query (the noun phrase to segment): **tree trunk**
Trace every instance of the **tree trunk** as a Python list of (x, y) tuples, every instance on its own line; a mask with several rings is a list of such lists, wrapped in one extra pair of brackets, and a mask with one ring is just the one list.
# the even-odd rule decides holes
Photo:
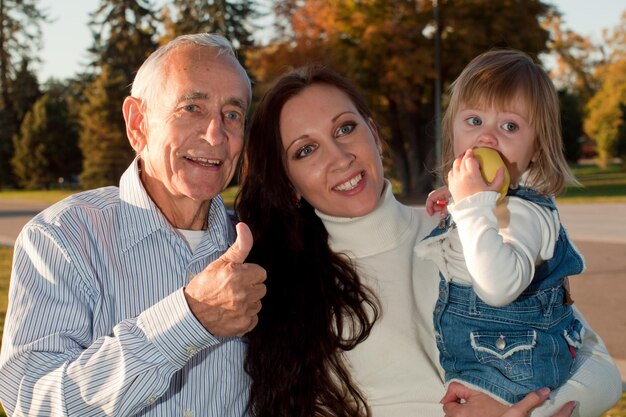
[(391, 133), (391, 137), (388, 143), (390, 148), (393, 165), (396, 175), (402, 186), (401, 196), (406, 196), (410, 194), (411, 184), (410, 169), (406, 151), (404, 145), (404, 133), (401, 124), (397, 102), (393, 98), (388, 97), (389, 104), (388, 108), (387, 121)]

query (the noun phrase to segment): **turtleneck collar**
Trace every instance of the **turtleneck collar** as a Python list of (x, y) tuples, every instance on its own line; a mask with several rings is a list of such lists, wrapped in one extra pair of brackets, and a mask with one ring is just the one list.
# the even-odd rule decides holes
[(403, 240), (403, 235), (410, 232), (410, 226), (414, 215), (413, 210), (399, 203), (395, 198), (392, 192), (392, 185), (385, 179), (385, 188), (376, 208), (368, 214), (362, 217), (350, 218), (329, 216), (316, 210), (318, 216), (324, 224), (329, 234), (329, 243), (333, 251), (351, 254), (357, 257), (367, 256), (394, 248)]

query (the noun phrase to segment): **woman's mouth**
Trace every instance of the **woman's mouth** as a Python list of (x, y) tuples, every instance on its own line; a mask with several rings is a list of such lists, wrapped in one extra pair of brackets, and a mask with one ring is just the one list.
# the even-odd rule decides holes
[(359, 173), (354, 177), (347, 181), (334, 187), (333, 186), (333, 190), (340, 191), (349, 191), (355, 188), (360, 182), (363, 178), (363, 174)]

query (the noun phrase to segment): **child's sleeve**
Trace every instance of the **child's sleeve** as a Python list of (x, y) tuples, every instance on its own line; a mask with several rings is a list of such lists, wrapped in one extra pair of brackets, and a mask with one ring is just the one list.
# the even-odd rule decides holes
[(579, 404), (571, 417), (598, 417), (613, 406), (620, 399), (622, 392), (622, 383), (620, 373), (608, 352), (601, 338), (591, 329), (578, 310), (574, 307), (575, 316), (585, 325), (585, 331), (582, 348), (578, 351), (574, 370), (570, 379), (562, 386), (553, 393), (543, 406), (535, 410), (530, 416), (535, 417), (545, 417), (550, 416), (558, 410), (565, 402), (575, 400)]
[(496, 206), (497, 192), (482, 192), (463, 199), (449, 208), (456, 225), (463, 250), (464, 257), (473, 287), (482, 300), (493, 306), (503, 306), (515, 300), (530, 284), (534, 275), (536, 265), (547, 259), (551, 259), (559, 228), (558, 217), (549, 209), (519, 198), (509, 197), (504, 204)]

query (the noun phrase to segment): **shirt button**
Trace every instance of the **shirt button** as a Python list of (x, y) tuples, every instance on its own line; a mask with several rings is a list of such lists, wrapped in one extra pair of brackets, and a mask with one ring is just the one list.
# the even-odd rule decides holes
[(191, 356), (196, 354), (198, 351), (197, 347), (191, 346), (186, 349), (187, 353)]
[(157, 397), (153, 396), (149, 396), (151, 397), (147, 398), (146, 403), (149, 404), (153, 404), (155, 401), (156, 403)]
[(187, 410), (183, 413), (183, 417), (193, 417), (193, 412), (191, 410)]

